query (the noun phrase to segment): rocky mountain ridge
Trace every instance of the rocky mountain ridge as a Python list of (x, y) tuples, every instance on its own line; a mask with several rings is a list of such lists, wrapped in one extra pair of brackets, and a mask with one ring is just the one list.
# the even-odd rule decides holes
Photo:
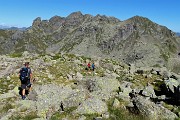
[(180, 49), (179, 44), (180, 38), (177, 37), (174, 32), (163, 26), (158, 25), (147, 18), (136, 16), (124, 21), (119, 20), (113, 17), (108, 17), (104, 15), (98, 15), (94, 16), (86, 14), (84, 15), (80, 12), (75, 12), (66, 17), (55, 16), (47, 20), (43, 20), (39, 17), (34, 20), (31, 27), (25, 31), (11, 30), (0, 30), (0, 53), (2, 54), (17, 53), (21, 53), (26, 50), (30, 52), (37, 53), (69, 53), (83, 55), (91, 57), (96, 56), (107, 58), (112, 58), (117, 60), (121, 60), (127, 63), (133, 63), (137, 66), (158, 66), (162, 67), (164, 66), (168, 67), (169, 65), (171, 70), (178, 73), (180, 71), (173, 67), (178, 65), (171, 61), (176, 60), (179, 65), (179, 51)]
[(178, 36), (180, 36), (180, 33), (178, 32), (175, 34)]
[(24, 27), (20, 27), (22, 28), (13, 26), (8, 26), (0, 25), (0, 29), (5, 30), (26, 30), (28, 28)]

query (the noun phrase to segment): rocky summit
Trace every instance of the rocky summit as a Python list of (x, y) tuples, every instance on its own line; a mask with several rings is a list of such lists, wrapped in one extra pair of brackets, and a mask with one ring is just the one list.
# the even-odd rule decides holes
[[(180, 58), (180, 38), (175, 33), (164, 26), (159, 25), (146, 18), (138, 16), (122, 21), (116, 18), (103, 15), (98, 15), (94, 16), (86, 14), (84, 15), (80, 12), (75, 12), (66, 17), (55, 16), (47, 20), (43, 20), (39, 17), (34, 20), (31, 27), (24, 30), (12, 29), (4, 30), (0, 30), (0, 120), (16, 120), (20, 119), (27, 120), (171, 120), (180, 119)], [(22, 90), (20, 86), (19, 71), (25, 62), (30, 62), (33, 75), (32, 89), (29, 93), (26, 89), (26, 98), (22, 101), (21, 94)], [(88, 63), (95, 65), (95, 69), (88, 68)]]
[(161, 66), (159, 67), (167, 66), (165, 67), (172, 66), (170, 69), (176, 72), (176, 64), (172, 62), (172, 58), (176, 60), (179, 65), (179, 53), (180, 49), (179, 44), (180, 38), (176, 36), (176, 33), (175, 33), (164, 26), (159, 25), (146, 18), (138, 16), (133, 17), (123, 21), (113, 17), (108, 17), (104, 15), (98, 15), (94, 16), (87, 14), (84, 15), (80, 12), (75, 12), (65, 17), (55, 16), (47, 20), (43, 20), (39, 17), (33, 21), (32, 26), (23, 31), (17, 30), (0, 30), (0, 54), (19, 53), (26, 51), (43, 54), (50, 53), (69, 53), (82, 55), (91, 57), (94, 56), (107, 58), (111, 58), (123, 61), (127, 63), (132, 63), (139, 67), (146, 66)]

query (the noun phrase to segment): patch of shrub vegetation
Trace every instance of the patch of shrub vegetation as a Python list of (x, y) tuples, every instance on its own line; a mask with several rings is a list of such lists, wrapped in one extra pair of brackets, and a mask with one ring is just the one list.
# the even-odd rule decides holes
[(148, 83), (153, 84), (153, 82), (157, 80), (157, 79), (161, 79), (161, 77), (157, 75), (152, 75), (152, 77), (146, 77), (142, 75), (135, 75), (134, 78), (134, 80), (130, 82), (133, 82), (135, 85), (139, 86), (140, 82), (142, 84), (140, 85), (147, 86)]
[(122, 108), (114, 108), (113, 105), (114, 99), (111, 99), (108, 103), (108, 111), (110, 114), (110, 118), (106, 120), (145, 120), (145, 117), (140, 114), (136, 114), (129, 112), (126, 108), (126, 110)]
[(40, 118), (39, 117), (36, 112), (31, 112), (26, 115), (20, 114), (16, 114), (11, 117), (10, 120), (21, 120), (19, 119), (26, 120), (31, 120), (36, 118)]
[(12, 53), (8, 55), (13, 58), (18, 57), (22, 57), (22, 53)]
[(64, 112), (57, 112), (51, 116), (50, 120), (62, 120), (63, 118), (67, 118), (67, 116), (70, 120), (74, 120), (78, 118), (80, 116), (76, 115), (73, 115), (72, 112), (73, 111), (78, 108), (76, 107), (71, 107), (66, 109), (65, 108)]
[(52, 60), (56, 60), (60, 58), (61, 58), (61, 56), (57, 54), (54, 56), (52, 56)]
[(2, 107), (4, 108), (0, 111), (6, 113), (9, 109), (13, 109), (15, 107), (13, 106), (9, 103), (7, 103)]
[(92, 114), (84, 114), (84, 115), (86, 118), (86, 120), (93, 120), (101, 115), (98, 114), (96, 113)]

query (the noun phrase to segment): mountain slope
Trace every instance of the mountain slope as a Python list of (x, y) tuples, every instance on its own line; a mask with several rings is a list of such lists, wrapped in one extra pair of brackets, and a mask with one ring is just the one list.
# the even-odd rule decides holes
[(180, 33), (178, 32), (175, 34), (178, 36), (180, 36)]
[[(90, 58), (83, 56), (78, 56), (71, 54), (61, 54), (41, 55), (24, 52), (22, 56), (12, 56), (0, 55), (0, 120), (19, 120), (21, 119), (26, 120), (33, 119), (46, 120), (44, 119), (53, 120), (61, 120), (65, 119), (72, 120), (91, 120), (95, 119), (112, 120), (116, 119), (121, 120), (160, 120), (158, 119), (170, 120), (179, 119), (180, 92), (179, 88), (180, 84), (178, 80), (180, 76), (170, 72), (165, 68), (153, 68), (149, 69), (137, 68), (133, 65), (129, 66), (124, 63), (110, 59)], [(32, 90), (30, 92), (26, 91), (26, 99), (22, 101), (21, 94), (20, 83), (18, 75), (21, 67), (24, 61), (29, 61), (33, 74)], [(86, 64), (94, 62), (96, 66), (94, 71), (91, 69), (86, 69)]]
[(167, 66), (169, 58), (177, 58), (179, 49), (179, 40), (172, 31), (165, 27), (157, 24), (144, 17), (136, 16), (124, 21), (121, 21), (113, 17), (102, 16), (100, 15), (92, 16), (88, 14), (84, 15), (80, 12), (75, 12), (66, 17), (55, 16), (48, 20), (43, 20), (39, 17), (34, 20), (31, 28), (29, 28), (25, 31), (13, 30), (0, 30), (0, 43), (1, 41), (0, 52), (2, 54), (6, 54), (16, 52), (22, 52), (26, 50), (31, 52), (38, 53), (55, 53), (66, 52), (70, 53), (83, 55), (88, 56), (96, 56), (101, 57), (118, 59), (122, 60), (127, 63), (134, 63), (138, 66)]

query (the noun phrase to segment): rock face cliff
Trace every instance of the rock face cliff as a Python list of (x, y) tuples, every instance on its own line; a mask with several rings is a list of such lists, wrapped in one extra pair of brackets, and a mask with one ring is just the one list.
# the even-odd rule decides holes
[(0, 30), (0, 54), (20, 53), (26, 50), (27, 51), (35, 53), (70, 53), (83, 55), (92, 57), (93, 56), (101, 57), (110, 58), (121, 60), (127, 63), (135, 63), (136, 66), (177, 66), (169, 59), (174, 58), (178, 61), (178, 52), (180, 51), (179, 42), (180, 38), (177, 37), (174, 32), (163, 26), (159, 25), (144, 17), (136, 16), (124, 21), (118, 20), (117, 18), (104, 16), (100, 15), (93, 16), (86, 14), (84, 15), (80, 12), (75, 12), (66, 17), (55, 16), (47, 20), (43, 20), (39, 17), (34, 20), (31, 27), (24, 31), (14, 30)]

